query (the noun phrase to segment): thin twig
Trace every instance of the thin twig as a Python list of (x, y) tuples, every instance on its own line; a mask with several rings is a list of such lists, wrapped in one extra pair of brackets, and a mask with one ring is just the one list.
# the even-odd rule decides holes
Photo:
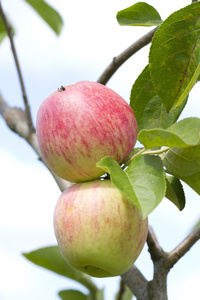
[[(135, 42), (125, 50), (119, 55), (118, 56), (113, 58), (112, 62), (110, 64), (104, 71), (97, 81), (97, 82), (105, 85), (124, 62), (125, 62), (133, 55), (145, 46), (150, 43), (156, 30), (159, 28), (157, 27), (150, 31), (142, 37), (137, 41)], [(199, 1), (197, 0), (192, 0), (192, 3), (197, 2)]]
[(17, 70), (21, 88), (22, 92), (22, 94), (26, 111), (26, 115), (29, 127), (31, 132), (34, 132), (35, 130), (33, 125), (32, 118), (30, 110), (30, 108), (26, 92), (21, 70), (20, 66), (19, 61), (14, 43), (13, 36), (12, 28), (9, 23), (5, 15), (0, 1), (0, 15), (2, 18), (2, 20), (6, 29), (10, 42), (13, 55), (15, 63)]
[(97, 82), (105, 85), (121, 65), (125, 62), (133, 55), (142, 48), (151, 42), (153, 36), (158, 27), (155, 28), (146, 34), (135, 42), (125, 50), (118, 56), (113, 58), (113, 60), (110, 64), (105, 70), (99, 78)]
[(168, 258), (171, 264), (171, 267), (182, 257), (186, 254), (195, 243), (199, 240), (200, 240), (200, 225), (192, 231), (175, 249), (170, 252)]

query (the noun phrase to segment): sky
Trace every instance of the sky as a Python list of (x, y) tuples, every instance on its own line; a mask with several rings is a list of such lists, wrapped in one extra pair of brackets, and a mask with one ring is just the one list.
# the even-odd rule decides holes
[[(116, 12), (131, 5), (137, 1), (120, 0), (108, 1), (77, 0), (69, 1), (54, 0), (49, 1), (62, 15), (64, 22), (64, 29), (58, 38), (23, 0), (8, 0), (1, 2), (16, 31), (15, 40), (33, 118), (35, 124), (38, 108), (42, 101), (60, 86), (74, 83), (81, 80), (91, 80), (96, 81), (101, 74), (114, 57), (151, 29), (138, 27), (120, 27), (116, 20)], [(4, 121), (0, 117), (0, 165), (1, 169), (0, 202), (0, 300), (38, 300), (45, 299), (54, 300), (58, 299), (57, 292), (64, 289), (81, 289), (82, 287), (74, 282), (38, 267), (26, 260), (21, 253), (56, 244), (52, 222), (54, 208), (60, 193), (51, 175), (38, 159), (38, 157), (26, 142), (8, 129)], [(200, 205), (199, 196), (184, 184), (187, 199), (186, 208), (180, 213), (174, 205), (165, 199), (149, 217), (149, 223), (153, 227), (161, 245), (166, 251), (172, 250), (188, 233), (200, 216)], [(200, 250), (200, 243), (197, 243), (177, 264), (171, 271), (168, 278), (168, 288), (169, 300), (180, 300), (191, 299), (191, 291), (193, 291), (192, 300), (199, 300), (200, 264), (199, 256)], [(10, 105), (24, 108), (23, 104), (19, 82), (10, 48), (9, 41), (5, 40), (0, 46), (0, 92)], [(129, 101), (130, 88), (147, 63), (149, 46), (147, 46), (124, 64), (110, 80), (107, 85)], [(189, 1), (156, 1), (147, 1), (156, 8), (163, 19), (176, 10), (190, 3)], [(119, 277), (106, 279), (93, 279), (99, 288), (105, 287), (105, 300), (113, 299), (119, 285)], [(192, 116), (199, 116), (199, 86), (197, 85), (191, 93), (188, 105), (181, 118)], [(136, 264), (148, 279), (152, 279), (152, 265), (147, 249), (146, 244)]]

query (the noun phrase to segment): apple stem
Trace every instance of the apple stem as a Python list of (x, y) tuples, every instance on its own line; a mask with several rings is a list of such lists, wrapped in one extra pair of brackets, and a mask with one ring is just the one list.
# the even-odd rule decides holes
[(141, 155), (141, 154), (146, 155), (152, 155), (161, 154), (168, 151), (169, 149), (170, 151), (170, 147), (165, 147), (165, 148), (157, 150), (154, 150), (143, 148), (135, 154), (131, 156), (126, 160), (125, 159), (122, 163), (122, 165), (128, 166), (131, 162), (133, 160), (137, 157)]

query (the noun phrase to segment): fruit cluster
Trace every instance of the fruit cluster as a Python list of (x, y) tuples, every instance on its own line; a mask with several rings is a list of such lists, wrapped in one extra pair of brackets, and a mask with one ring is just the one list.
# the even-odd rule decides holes
[(137, 139), (137, 123), (133, 111), (126, 101), (112, 90), (98, 83), (87, 81), (82, 81), (70, 86), (62, 87), (47, 98), (41, 105), (38, 111), (36, 126), (37, 137), (43, 160), (50, 169), (63, 179), (75, 183), (62, 193), (57, 203), (54, 214), (54, 228), (59, 247), (66, 261), (76, 268), (92, 276), (99, 277), (115, 276), (120, 275), (128, 270), (138, 257), (144, 245), (147, 234), (148, 220), (142, 220), (139, 210), (125, 198), (109, 179), (100, 178), (105, 172), (100, 168), (96, 167), (96, 163), (106, 156), (110, 157), (120, 163), (124, 160), (134, 147)]

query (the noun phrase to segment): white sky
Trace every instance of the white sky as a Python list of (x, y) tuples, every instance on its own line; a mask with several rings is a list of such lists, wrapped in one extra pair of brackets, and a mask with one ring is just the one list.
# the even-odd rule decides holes
[[(137, 2), (136, 1), (104, 0), (98, 1), (86, 0), (60, 1), (49, 1), (62, 15), (65, 23), (64, 30), (58, 39), (54, 34), (29, 7), (26, 3), (20, 0), (8, 0), (1, 2), (16, 29), (16, 43), (33, 115), (34, 123), (39, 105), (52, 92), (62, 85), (67, 85), (80, 80), (96, 80), (112, 59), (151, 28), (121, 27), (116, 23), (116, 12)], [(1, 169), (0, 206), (0, 300), (38, 300), (45, 299), (54, 300), (59, 299), (56, 293), (62, 289), (81, 288), (76, 284), (30, 263), (21, 256), (21, 252), (28, 252), (38, 248), (56, 244), (52, 223), (52, 217), (55, 205), (60, 193), (50, 174), (37, 159), (37, 157), (27, 143), (6, 128), (4, 122), (0, 117), (0, 163)], [(186, 187), (187, 204), (184, 212), (179, 212), (172, 204), (165, 200), (150, 216), (150, 223), (153, 227), (164, 250), (170, 251), (183, 239), (200, 215), (200, 203), (198, 195)], [(200, 264), (199, 256), (200, 250), (199, 242), (191, 250), (170, 272), (168, 285), (169, 289), (169, 300), (180, 300), (191, 299), (191, 291), (193, 291), (192, 300), (199, 300)], [(14, 106), (22, 106), (22, 99), (19, 84), (8, 41), (4, 41), (0, 47), (0, 91), (8, 102)], [(148, 61), (148, 46), (127, 62), (107, 84), (128, 101), (131, 86)], [(155, 6), (164, 20), (172, 12), (190, 3), (189, 1), (161, 1), (157, 0), (147, 2)], [(105, 287), (106, 300), (114, 299), (114, 293), (117, 289), (118, 277), (108, 279), (94, 279), (99, 287)], [(136, 264), (149, 280), (152, 276), (152, 267), (146, 245)], [(190, 101), (182, 117), (191, 116), (199, 116), (198, 85), (191, 94)]]

